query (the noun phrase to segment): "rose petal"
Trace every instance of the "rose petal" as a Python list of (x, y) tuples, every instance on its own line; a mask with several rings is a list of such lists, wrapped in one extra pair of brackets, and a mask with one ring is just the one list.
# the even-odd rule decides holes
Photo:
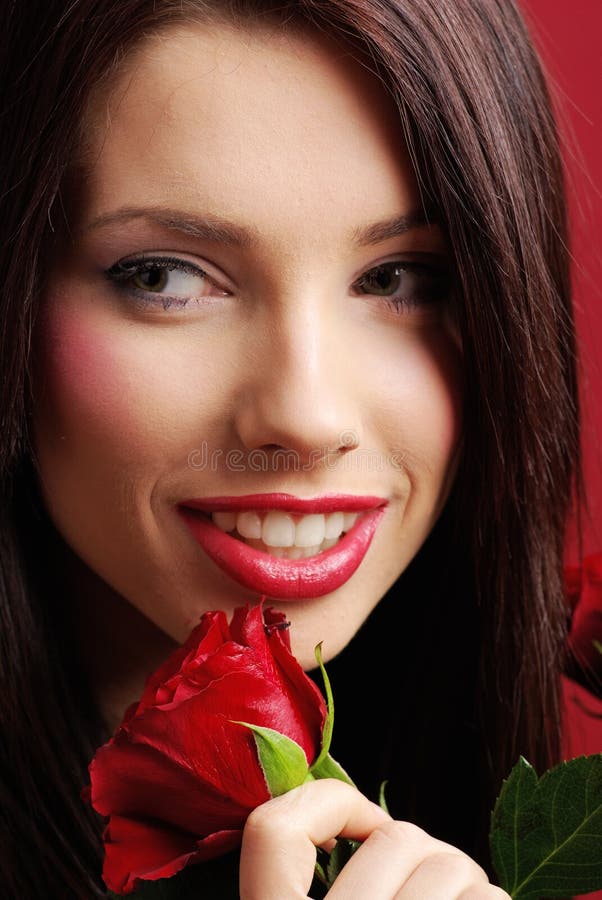
[[(204, 695), (193, 697), (186, 702), (173, 707), (164, 707), (146, 710), (136, 721), (134, 729), (127, 734), (130, 742), (142, 745), (147, 744), (182, 768), (194, 773), (197, 778), (250, 810), (269, 798), (262, 771), (259, 765), (254, 739), (250, 730), (234, 725), (233, 720), (260, 725), (276, 719), (265, 705), (269, 698), (269, 693), (262, 697), (258, 689), (254, 702), (264, 700), (264, 714), (245, 701), (241, 689), (250, 683), (234, 673), (219, 684), (229, 698), (241, 693), (240, 704), (230, 703), (228, 712), (233, 721), (226, 719), (222, 711), (225, 707), (219, 696), (212, 695), (210, 704)], [(265, 685), (260, 685), (261, 690), (265, 690)]]
[(155, 819), (191, 832), (201, 838), (212, 831), (241, 826), (248, 814), (255, 806), (269, 798), (267, 788), (255, 761), (251, 760), (253, 769), (243, 789), (235, 792), (238, 780), (233, 780), (229, 790), (216, 790), (212, 783), (202, 778), (202, 773), (191, 771), (154, 747), (128, 740), (123, 740), (105, 746), (98, 751), (90, 767), (92, 804), (100, 814)]
[(279, 638), (289, 652), (291, 651), (290, 636), (290, 632), (288, 627), (277, 627), (280, 626), (288, 626), (289, 624), (286, 617), (282, 612), (278, 611), (272, 607), (267, 607), (263, 609), (264, 621), (269, 629), (271, 625), (273, 630), (278, 632)]
[(104, 837), (106, 852), (103, 871), (103, 878), (108, 888), (118, 893), (127, 894), (137, 889), (143, 881), (152, 881), (172, 876), (189, 864), (214, 858), (239, 846), (242, 832), (238, 830), (226, 830), (217, 832), (199, 841), (194, 835), (161, 826), (115, 815), (105, 831)]
[[(225, 709), (229, 719), (269, 727), (289, 737), (303, 748), (310, 764), (317, 754), (320, 744), (323, 711), (311, 708), (302, 696), (298, 704), (287, 679), (281, 679), (275, 684), (263, 678), (261, 670), (248, 664), (239, 671), (231, 671), (214, 681), (206, 691), (197, 693), (181, 703), (155, 709), (158, 714), (164, 713), (167, 721), (164, 725), (155, 717), (150, 732), (147, 724), (142, 725), (142, 719), (135, 725), (138, 731), (147, 735), (150, 742), (157, 744), (159, 735), (163, 735), (164, 747), (180, 743), (180, 738), (176, 734), (192, 732), (197, 735), (211, 734), (212, 722), (206, 719), (206, 715), (224, 718)], [(206, 747), (197, 741), (195, 756), (199, 757), (206, 752)]]
[(319, 745), (326, 713), (326, 706), (323, 696), (314, 682), (308, 677), (282, 640), (281, 632), (277, 631), (270, 635), (270, 649), (277, 666), (282, 691), (295, 711), (306, 732), (312, 735), (315, 744), (317, 734), (317, 741)]
[(171, 698), (166, 694), (167, 686), (173, 678), (178, 676), (182, 667), (188, 659), (193, 660), (201, 660), (207, 658), (229, 639), (229, 631), (226, 617), (223, 611), (204, 613), (200, 622), (188, 637), (184, 645), (173, 653), (147, 680), (146, 687), (138, 707), (140, 711), (156, 703), (169, 702)]
[[(318, 754), (326, 709), (322, 695), (291, 654), (288, 631), (275, 627), (264, 627), (263, 598), (258, 606), (235, 609), (230, 627), (223, 611), (206, 613), (183, 645), (148, 679), (141, 701), (131, 706), (113, 739), (98, 751), (90, 767), (91, 786), (90, 799), (97, 811), (110, 817), (110, 826), (106, 831), (107, 877), (124, 892), (131, 892), (139, 881), (169, 876), (190, 863), (230, 850), (240, 840), (240, 831), (249, 812), (270, 796), (259, 762), (254, 736), (240, 721), (280, 731), (302, 747), (310, 764)], [(270, 609), (264, 613), (269, 626), (285, 624), (285, 615)]]

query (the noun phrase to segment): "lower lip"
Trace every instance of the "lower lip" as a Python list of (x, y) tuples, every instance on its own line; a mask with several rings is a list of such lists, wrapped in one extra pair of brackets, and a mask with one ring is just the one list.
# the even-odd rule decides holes
[(322, 596), (335, 590), (349, 580), (364, 559), (386, 508), (382, 506), (360, 516), (350, 531), (343, 536), (335, 546), (312, 557), (300, 560), (286, 560), (257, 550), (222, 531), (207, 517), (187, 507), (179, 507), (179, 512), (197, 542), (217, 566), (239, 584), (255, 592), (280, 599), (298, 600)]

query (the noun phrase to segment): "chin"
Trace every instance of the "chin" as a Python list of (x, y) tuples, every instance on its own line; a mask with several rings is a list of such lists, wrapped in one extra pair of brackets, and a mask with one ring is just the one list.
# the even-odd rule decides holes
[[(343, 627), (340, 621), (333, 622), (329, 617), (320, 618), (316, 621), (307, 621), (301, 614), (298, 618), (293, 611), (288, 617), (291, 622), (290, 635), (292, 651), (302, 668), (307, 671), (317, 668), (317, 663), (315, 653), (315, 647), (321, 643), (321, 651), (322, 661), (326, 664), (342, 652), (354, 637), (361, 623), (354, 627), (348, 616)], [(288, 613), (283, 603), (280, 608), (283, 612)]]

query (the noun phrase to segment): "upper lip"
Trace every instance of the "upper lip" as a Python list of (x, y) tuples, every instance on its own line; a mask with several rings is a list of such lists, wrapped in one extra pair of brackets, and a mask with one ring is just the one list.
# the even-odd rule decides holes
[(268, 510), (277, 509), (292, 513), (325, 513), (339, 511), (348, 512), (365, 511), (388, 503), (386, 498), (369, 495), (327, 494), (312, 498), (302, 498), (286, 493), (263, 493), (235, 496), (218, 496), (184, 500), (180, 505), (206, 512), (237, 510)]

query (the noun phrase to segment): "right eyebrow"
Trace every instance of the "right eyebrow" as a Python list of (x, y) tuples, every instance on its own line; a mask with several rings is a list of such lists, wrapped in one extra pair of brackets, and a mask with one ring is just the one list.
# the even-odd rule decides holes
[(104, 214), (93, 220), (87, 228), (88, 231), (113, 225), (125, 223), (137, 219), (143, 219), (171, 230), (176, 230), (199, 239), (222, 243), (229, 246), (248, 247), (252, 244), (255, 237), (252, 231), (215, 216), (199, 216), (189, 213), (162, 207), (124, 207), (115, 211)]

